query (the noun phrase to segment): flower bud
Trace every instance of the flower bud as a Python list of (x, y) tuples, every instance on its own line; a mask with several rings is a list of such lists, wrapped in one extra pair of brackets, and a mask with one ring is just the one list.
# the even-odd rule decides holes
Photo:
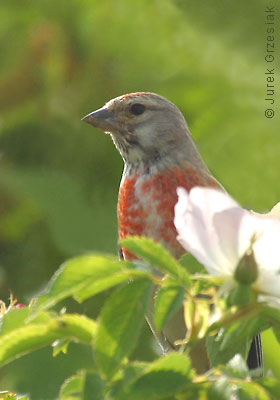
[(255, 282), (258, 276), (258, 268), (254, 255), (252, 247), (251, 246), (241, 259), (238, 264), (235, 271), (234, 276), (235, 280), (242, 284), (246, 285), (250, 285)]
[(12, 308), (18, 309), (19, 308), (24, 308), (27, 306), (25, 304), (19, 303), (17, 304)]

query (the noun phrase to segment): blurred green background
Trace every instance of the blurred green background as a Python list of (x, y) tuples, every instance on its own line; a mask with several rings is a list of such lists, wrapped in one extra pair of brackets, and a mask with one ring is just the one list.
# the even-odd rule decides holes
[[(158, 93), (173, 101), (185, 115), (199, 149), (213, 174), (242, 205), (258, 211), (267, 211), (280, 200), (279, 170), (280, 166), (279, 108), (280, 86), (276, 95), (278, 111), (273, 119), (265, 118), (265, 70), (270, 66), (265, 63), (265, 10), (267, 2), (263, 0), (206, 0), (199, 3), (195, 0), (79, 0), (20, 0), (0, 1), (0, 113), (0, 189), (1, 193), (0, 212), (0, 297), (7, 302), (10, 290), (21, 302), (26, 303), (41, 290), (58, 266), (67, 258), (90, 250), (115, 253), (117, 236), (116, 204), (118, 187), (122, 171), (122, 162), (109, 137), (80, 121), (81, 117), (99, 107), (112, 98), (132, 91), (150, 91)], [(52, 359), (51, 350), (47, 349), (25, 357), (0, 370), (0, 390), (10, 389), (23, 393), (30, 392), (32, 399), (54, 399), (63, 380), (73, 372), (72, 363), (91, 362), (87, 350), (81, 346), (70, 345), (70, 354)], [(268, 333), (265, 339), (265, 364), (279, 373), (276, 363), (280, 356), (279, 347)], [(98, 296), (80, 306), (69, 300), (68, 311), (79, 310), (95, 317), (103, 301), (103, 296)], [(153, 357), (152, 343), (147, 328), (135, 356), (144, 359)]]

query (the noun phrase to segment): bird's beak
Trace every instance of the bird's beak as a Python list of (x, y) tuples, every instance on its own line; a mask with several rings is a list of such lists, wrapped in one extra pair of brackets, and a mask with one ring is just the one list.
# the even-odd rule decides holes
[(95, 111), (90, 113), (81, 119), (85, 122), (92, 125), (97, 128), (101, 129), (106, 132), (112, 132), (114, 129), (115, 124), (114, 119), (114, 113), (105, 106)]

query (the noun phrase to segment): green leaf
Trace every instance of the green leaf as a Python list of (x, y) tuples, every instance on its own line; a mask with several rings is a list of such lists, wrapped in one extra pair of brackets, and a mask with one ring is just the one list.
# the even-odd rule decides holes
[(279, 379), (271, 378), (262, 378), (264, 379), (259, 379), (258, 382), (261, 386), (265, 388), (265, 389), (270, 395), (272, 400), (279, 400), (280, 387), (280, 383)]
[(235, 398), (236, 397), (233, 397), (235, 393), (235, 388), (231, 387), (230, 383), (227, 378), (223, 376), (218, 379), (211, 385), (207, 394), (207, 399), (210, 400), (227, 400)]
[(104, 400), (104, 396), (103, 391), (105, 386), (104, 382), (100, 376), (96, 372), (92, 372), (84, 370), (81, 370), (74, 375), (66, 379), (60, 389), (59, 396), (59, 400)]
[(127, 395), (127, 391), (130, 384), (138, 378), (142, 374), (149, 364), (150, 363), (138, 362), (135, 362), (124, 365), (121, 374), (116, 375), (116, 379), (112, 382), (111, 382), (109, 391), (107, 395), (108, 399), (125, 400), (130, 400), (130, 395)]
[[(253, 312), (247, 313), (238, 312), (230, 317), (230, 313), (224, 320), (227, 325), (219, 330), (219, 334), (214, 337), (207, 337), (207, 349), (209, 358), (211, 362), (211, 366), (227, 363), (235, 354), (240, 353), (245, 359), (249, 350), (249, 345), (252, 338), (259, 332), (267, 327), (267, 323), (264, 318), (263, 313), (259, 316), (256, 312), (258, 310), (253, 310)], [(231, 325), (227, 324), (231, 321)], [(255, 318), (257, 314), (258, 318)]]
[(20, 328), (14, 330), (4, 335), (0, 336), (0, 364), (3, 365), (23, 355), (45, 346), (52, 344), (55, 340), (62, 339), (69, 339), (88, 344), (92, 343), (96, 330), (96, 325), (94, 321), (84, 316), (75, 314), (65, 314), (65, 315), (49, 319), (46, 323), (30, 323)]
[(175, 283), (171, 282), (165, 286), (162, 287), (161, 286), (156, 295), (154, 306), (154, 325), (157, 331), (161, 331), (161, 330), (171, 314), (177, 310), (182, 304), (184, 297), (185, 292), (183, 288)]
[(280, 383), (279, 359), (280, 361), (280, 344), (278, 343), (274, 333), (274, 330), (270, 329), (267, 329), (262, 335), (262, 339), (264, 354), (264, 359), (265, 367), (269, 369), (272, 373), (274, 377), (278, 378), (278, 379)]
[[(90, 283), (85, 287), (74, 294), (74, 298), (79, 302), (83, 302), (84, 300), (121, 283), (130, 281), (131, 279), (144, 278), (149, 278), (150, 275), (145, 272), (134, 269), (127, 268), (122, 270), (121, 272), (111, 273), (103, 278), (100, 278)], [(125, 261), (119, 261), (119, 263), (125, 263)]]
[(87, 371), (85, 378), (85, 380), (84, 391), (82, 400), (104, 400), (104, 395), (105, 383), (99, 374), (95, 372), (89, 372)]
[(118, 261), (118, 258), (98, 255), (87, 255), (71, 259), (63, 264), (60, 268), (54, 275), (50, 282), (45, 294), (39, 297), (35, 305), (35, 310), (41, 310), (50, 308), (63, 299), (70, 296), (74, 296), (77, 300), (81, 301), (102, 291), (120, 283), (129, 280), (130, 277), (128, 268), (129, 264), (124, 261)]
[(52, 344), (53, 348), (53, 356), (55, 357), (59, 354), (61, 353), (66, 354), (68, 350), (69, 345), (71, 341), (72, 340), (66, 339), (58, 339)]
[(3, 335), (9, 333), (9, 332), (21, 327), (24, 323), (30, 312), (30, 308), (26, 307), (27, 308), (11, 309), (5, 313), (3, 317), (1, 319), (0, 331), (0, 335)]
[(225, 375), (230, 378), (238, 378), (245, 379), (249, 377), (250, 375), (246, 362), (243, 357), (239, 354), (236, 354), (227, 364), (226, 366), (220, 366), (220, 368), (224, 375)]
[(173, 396), (181, 391), (185, 388), (192, 382), (193, 374), (190, 360), (186, 355), (175, 353), (170, 353), (166, 356), (162, 357), (150, 364), (142, 374), (142, 375), (135, 380), (130, 386), (127, 399), (148, 399), (150, 400), (166, 398), (169, 396)]
[(240, 354), (246, 356), (249, 349), (249, 342), (244, 331), (244, 325), (240, 329), (240, 324), (235, 324), (235, 326), (228, 329), (221, 329), (217, 335), (213, 336), (208, 336), (206, 340), (207, 349), (208, 357), (209, 358), (211, 367), (214, 367), (220, 364), (225, 364), (236, 354)]
[(17, 395), (9, 391), (0, 391), (0, 400), (28, 400), (28, 398), (26, 396), (22, 397), (17, 397)]
[(280, 328), (278, 327), (272, 327), (272, 332), (273, 330), (274, 335), (280, 345)]
[[(238, 392), (238, 398), (244, 400), (250, 400), (254, 399), (261, 400), (271, 400), (271, 398), (266, 390), (257, 383), (255, 382), (238, 381), (236, 385), (238, 389), (237, 394)], [(279, 393), (278, 391), (278, 395), (279, 397)]]
[(199, 263), (190, 253), (186, 253), (179, 259), (179, 263), (188, 271), (188, 273), (193, 275), (196, 274), (206, 274), (207, 272), (204, 266)]
[(262, 315), (265, 320), (270, 322), (270, 325), (274, 325), (276, 327), (280, 327), (280, 311), (279, 309), (267, 306), (264, 306), (261, 311)]
[(85, 377), (85, 371), (81, 371), (76, 374), (66, 379), (62, 386), (61, 386), (59, 394), (59, 400), (84, 400), (83, 394)]
[(115, 290), (107, 301), (101, 313), (95, 344), (96, 360), (102, 372), (109, 378), (113, 375), (124, 357), (128, 355), (135, 345), (144, 321), (145, 310), (152, 286), (151, 282), (147, 278), (129, 283)]
[(139, 376), (143, 374), (145, 370), (149, 367), (149, 363), (145, 362), (138, 362), (138, 361), (129, 364), (125, 366), (124, 371), (124, 377), (123, 382), (124, 380), (124, 385), (126, 386), (133, 381), (135, 381)]
[(121, 241), (122, 245), (134, 254), (150, 264), (155, 267), (159, 268), (162, 272), (169, 273), (176, 278), (188, 288), (191, 286), (191, 281), (189, 275), (185, 269), (176, 260), (171, 254), (158, 243), (157, 243), (150, 238), (144, 237), (138, 237), (127, 237)]
[(250, 327), (250, 323), (251, 321), (245, 322), (247, 321), (241, 321), (243, 322), (238, 322), (232, 325), (227, 329), (226, 329), (222, 339), (221, 346), (220, 350), (223, 352), (223, 351), (227, 352), (227, 350), (232, 349), (230, 350), (235, 350), (235, 353), (238, 353), (243, 355), (246, 356), (246, 353), (237, 350), (240, 350), (240, 343), (248, 343), (250, 339), (249, 335)]

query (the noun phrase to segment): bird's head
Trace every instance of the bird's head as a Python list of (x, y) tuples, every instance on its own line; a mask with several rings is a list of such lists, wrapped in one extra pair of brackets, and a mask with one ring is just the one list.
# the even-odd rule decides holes
[(165, 156), (169, 156), (176, 152), (187, 151), (188, 146), (193, 145), (186, 122), (182, 114), (176, 106), (166, 99), (159, 95), (147, 92), (138, 92), (124, 95), (113, 99), (108, 102), (101, 108), (85, 116), (82, 120), (102, 130), (111, 135), (116, 146), (126, 163), (151, 163)]

